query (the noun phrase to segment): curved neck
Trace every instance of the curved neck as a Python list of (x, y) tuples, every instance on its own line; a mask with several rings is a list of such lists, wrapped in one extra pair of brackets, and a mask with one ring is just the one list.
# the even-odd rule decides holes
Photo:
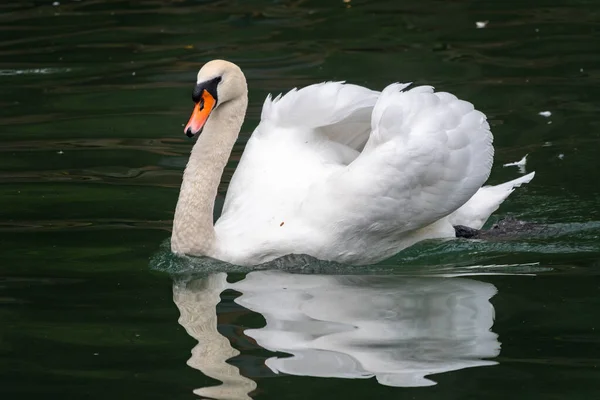
[(172, 252), (194, 255), (210, 255), (215, 244), (215, 233), (213, 223), (214, 204), (221, 177), (242, 125), (247, 105), (247, 94), (220, 105), (212, 113), (205, 125), (193, 148), (185, 170), (175, 213), (171, 241)]

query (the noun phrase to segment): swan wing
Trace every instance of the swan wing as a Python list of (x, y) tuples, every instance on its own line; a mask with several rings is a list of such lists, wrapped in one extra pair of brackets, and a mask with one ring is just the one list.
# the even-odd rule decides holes
[(474, 109), (473, 105), (448, 93), (436, 92), (429, 86), (420, 86), (406, 91), (407, 84), (391, 84), (381, 93), (373, 110), (371, 122), (372, 133), (360, 155), (346, 167), (313, 184), (307, 194), (301, 210), (303, 219), (309, 219), (318, 232), (335, 232), (323, 246), (331, 246), (336, 243), (345, 243), (345, 247), (360, 253), (365, 251), (363, 246), (376, 246), (379, 241), (398, 242), (410, 232), (426, 227), (453, 212), (470, 199), (488, 178), (493, 160), (492, 135), (484, 114)]
[[(273, 127), (284, 128), (302, 128), (312, 130), (316, 134), (321, 135), (332, 141), (349, 147), (355, 150), (361, 150), (368, 139), (371, 132), (370, 126), (371, 114), (380, 93), (361, 86), (339, 82), (325, 82), (308, 86), (299, 90), (293, 89), (284, 96), (280, 95), (273, 100), (269, 94), (264, 103), (261, 116), (261, 124)], [(262, 131), (257, 129), (256, 134)]]

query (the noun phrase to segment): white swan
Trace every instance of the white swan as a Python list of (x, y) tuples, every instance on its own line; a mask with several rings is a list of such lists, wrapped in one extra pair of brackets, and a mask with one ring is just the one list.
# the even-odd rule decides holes
[(500, 186), (480, 188), (489, 175), (493, 159), (492, 135), (485, 116), (468, 103), (448, 93), (436, 92), (428, 85), (405, 90), (410, 84), (391, 84), (381, 92), (354, 85), (335, 82), (316, 84), (265, 101), (260, 122), (249, 140), (230, 184), (221, 216), (213, 226), (214, 203), (221, 176), (242, 125), (247, 106), (247, 83), (239, 66), (223, 60), (214, 60), (204, 65), (199, 72), (193, 96), (196, 105), (184, 132), (190, 137), (200, 133), (185, 170), (174, 218), (171, 246), (174, 253), (207, 256), (235, 264), (255, 265), (289, 254), (307, 254), (319, 259), (354, 264), (368, 264), (382, 260), (423, 239), (455, 237), (454, 223), (478, 229), (515, 187), (532, 180), (534, 172)]

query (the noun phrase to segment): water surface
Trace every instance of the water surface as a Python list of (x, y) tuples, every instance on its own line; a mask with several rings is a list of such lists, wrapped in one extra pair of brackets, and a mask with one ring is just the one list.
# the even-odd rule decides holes
[[(599, 0), (534, 0), (522, 3), (486, 1), (149, 1), (86, 0), (3, 3), (0, 7), (0, 389), (3, 398), (231, 398), (278, 399), (451, 398), (590, 399), (599, 397), (600, 191), (599, 126), (600, 91)], [(422, 243), (374, 267), (352, 268), (297, 257), (251, 270), (212, 262), (175, 258), (165, 250), (182, 173), (192, 143), (181, 133), (192, 106), (190, 95), (198, 68), (212, 58), (225, 58), (240, 64), (248, 77), (250, 101), (246, 122), (223, 179), (220, 201), (250, 133), (257, 123), (265, 95), (324, 80), (342, 80), (380, 89), (392, 81), (426, 83), (470, 101), (490, 117), (497, 153), (490, 184), (518, 177), (518, 168), (501, 166), (529, 154), (526, 170), (538, 172), (531, 184), (517, 190), (493, 217), (512, 216), (550, 226), (543, 235), (486, 242), (455, 241)]]

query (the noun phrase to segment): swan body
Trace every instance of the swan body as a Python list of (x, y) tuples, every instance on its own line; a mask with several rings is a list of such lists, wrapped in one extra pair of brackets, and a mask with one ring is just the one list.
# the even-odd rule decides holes
[(493, 159), (492, 136), (485, 115), (466, 102), (449, 93), (435, 92), (431, 86), (408, 88), (410, 84), (391, 84), (381, 92), (341, 82), (315, 84), (265, 101), (260, 122), (250, 138), (229, 186), (221, 216), (213, 226), (212, 214), (219, 180), (242, 124), (247, 105), (247, 89), (244, 75), (236, 65), (222, 60), (208, 62), (200, 71), (194, 93), (196, 104), (193, 115), (185, 129), (189, 137), (201, 131), (186, 168), (174, 219), (171, 249), (176, 253), (207, 256), (240, 265), (255, 265), (289, 254), (307, 254), (320, 259), (353, 264), (368, 264), (382, 260), (423, 239), (455, 237), (454, 225), (463, 225), (478, 229), (515, 187), (532, 179), (533, 173), (502, 185), (482, 187), (489, 175)]

